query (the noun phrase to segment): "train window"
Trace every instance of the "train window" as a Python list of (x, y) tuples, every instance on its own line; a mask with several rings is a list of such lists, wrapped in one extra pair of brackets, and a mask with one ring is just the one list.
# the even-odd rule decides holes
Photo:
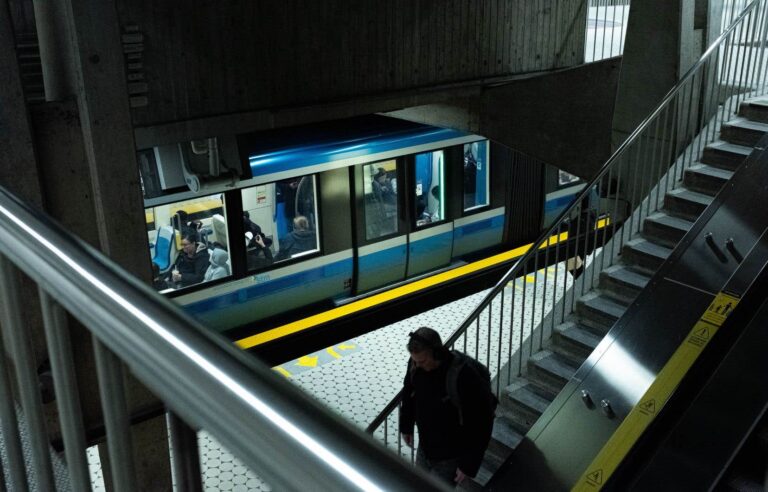
[(398, 210), (396, 160), (384, 161), (363, 166), (364, 183), (366, 239), (371, 240), (397, 232), (398, 222)]
[(229, 276), (231, 272), (228, 249), (225, 208), (220, 194), (207, 196), (153, 207), (145, 209), (145, 215), (148, 225), (148, 238), (153, 271), (153, 285), (158, 290), (179, 289)]
[(415, 155), (415, 180), (414, 199), (416, 215), (416, 226), (420, 227), (444, 220), (445, 216), (444, 211), (444, 152), (442, 150)]
[(489, 205), (489, 174), (488, 141), (481, 141), (464, 145), (463, 190), (464, 212)]
[(242, 190), (242, 197), (247, 266), (250, 271), (264, 268), (274, 263), (302, 256), (319, 250), (316, 199), (316, 185), (314, 176), (303, 176)]

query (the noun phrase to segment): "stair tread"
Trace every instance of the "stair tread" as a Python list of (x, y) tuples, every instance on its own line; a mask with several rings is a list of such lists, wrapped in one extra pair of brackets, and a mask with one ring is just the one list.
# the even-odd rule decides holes
[(706, 175), (719, 178), (721, 179), (728, 180), (733, 176), (734, 172), (732, 171), (700, 163), (695, 163), (686, 170), (686, 172), (689, 172)]
[(638, 289), (642, 289), (646, 286), (650, 279), (650, 276), (638, 272), (624, 265), (618, 264), (620, 265), (614, 265), (604, 270), (602, 273), (611, 278), (621, 283), (629, 285)]
[(578, 302), (590, 308), (609, 315), (617, 319), (621, 317), (626, 309), (626, 307), (607, 296), (595, 291), (593, 291), (581, 297)]
[(768, 123), (762, 123), (750, 120), (743, 117), (737, 117), (723, 124), (723, 127), (731, 127), (764, 132), (768, 133)]
[(636, 238), (626, 242), (625, 246), (643, 253), (654, 256), (661, 259), (665, 259), (672, 253), (672, 249), (657, 244), (642, 238)]
[(573, 366), (564, 359), (551, 351), (547, 350), (543, 350), (530, 357), (529, 361), (538, 367), (548, 372), (553, 374), (562, 379), (569, 380), (576, 370), (577, 368)]
[(671, 195), (686, 200), (698, 203), (702, 205), (708, 206), (713, 200), (713, 196), (694, 191), (683, 188), (678, 188), (667, 193), (667, 195)]
[(562, 336), (582, 345), (595, 349), (602, 339), (601, 337), (573, 322), (567, 322), (555, 327), (555, 330)]
[(707, 145), (707, 147), (718, 151), (742, 155), (742, 156), (746, 157), (750, 155), (754, 148), (748, 146), (740, 145), (721, 140), (717, 140)]
[(667, 214), (663, 212), (655, 212), (647, 217), (646, 220), (676, 229), (688, 231), (693, 226), (693, 222), (688, 220)]
[(508, 396), (512, 400), (530, 410), (540, 415), (544, 412), (551, 402), (551, 401), (534, 392), (530, 389), (530, 385), (526, 385), (515, 389), (516, 390), (510, 392)]
[(493, 439), (511, 449), (515, 449), (524, 436), (514, 430), (511, 424), (501, 417), (495, 417), (492, 433)]

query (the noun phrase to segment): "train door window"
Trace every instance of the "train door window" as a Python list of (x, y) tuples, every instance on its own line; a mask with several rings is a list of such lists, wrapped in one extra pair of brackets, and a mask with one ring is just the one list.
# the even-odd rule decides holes
[(158, 290), (175, 290), (226, 277), (231, 274), (226, 225), (226, 213), (222, 195), (217, 194), (208, 196), (146, 208), (145, 215), (148, 226), (148, 239), (153, 271), (153, 285)]
[(444, 151), (440, 150), (415, 155), (415, 182), (414, 195), (416, 226), (421, 227), (444, 220), (445, 216), (445, 211), (444, 195), (445, 191), (444, 180)]
[(316, 185), (314, 176), (302, 176), (242, 190), (242, 197), (246, 252), (246, 262), (248, 270), (257, 270), (268, 267), (274, 263), (299, 257), (319, 251)]
[(364, 195), (366, 240), (372, 240), (398, 232), (397, 170), (396, 159), (364, 165), (363, 167), (364, 183)]
[(483, 207), (489, 205), (489, 148), (488, 141), (481, 141), (463, 145), (463, 155), (463, 206), (464, 212)]

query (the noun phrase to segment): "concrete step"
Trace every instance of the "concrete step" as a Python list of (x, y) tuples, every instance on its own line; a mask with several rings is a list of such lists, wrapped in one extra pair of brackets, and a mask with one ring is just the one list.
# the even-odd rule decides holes
[(738, 117), (723, 124), (721, 128), (720, 135), (721, 139), (730, 143), (747, 146), (754, 147), (757, 143), (768, 131), (768, 124), (755, 121), (751, 121), (745, 118)]
[(738, 145), (723, 141), (716, 141), (705, 147), (699, 162), (716, 167), (732, 170), (734, 170), (741, 164), (752, 151), (754, 147)]
[(713, 200), (712, 196), (682, 188), (678, 188), (667, 193), (665, 197), (664, 206), (665, 211), (671, 215), (694, 221), (700, 216)]
[(662, 212), (657, 212), (650, 215), (644, 219), (643, 228), (643, 235), (656, 243), (673, 248), (676, 246), (693, 225), (692, 221), (672, 216)]
[(627, 306), (622, 304), (598, 291), (592, 291), (578, 299), (576, 303), (576, 312), (579, 318), (579, 323), (583, 326), (591, 330), (596, 334), (601, 335), (607, 333), (614, 324), (623, 314)]
[(714, 196), (719, 192), (723, 185), (733, 176), (733, 172), (731, 171), (702, 164), (695, 164), (685, 170), (683, 181), (685, 187), (690, 190)]
[(530, 357), (528, 361), (528, 379), (535, 384), (554, 394), (558, 393), (570, 379), (577, 369), (571, 362), (559, 355), (547, 350), (543, 350)]
[(741, 102), (739, 109), (738, 115), (746, 119), (757, 122), (768, 123), (768, 99), (764, 98), (760, 98)]
[(555, 327), (552, 340), (552, 345), (551, 349), (556, 353), (570, 360), (575, 364), (579, 365), (584, 362), (594, 350), (603, 338), (584, 327), (580, 326), (576, 321), (569, 321)]
[(511, 423), (505, 417), (497, 417), (494, 422), (494, 426), (490, 443), (484, 455), (483, 460), (476, 476), (472, 479), (467, 480), (456, 490), (469, 491), (480, 491), (509, 457), (522, 439), (523, 435), (515, 431)]
[(664, 263), (672, 251), (672, 249), (659, 245), (653, 243), (643, 238), (636, 238), (625, 243), (622, 252), (622, 258), (624, 263), (643, 270), (651, 274), (656, 272), (660, 266)]
[(539, 418), (549, 405), (552, 400), (542, 396), (532, 383), (524, 379), (519, 379), (505, 388), (505, 393), (508, 403), (507, 408), (511, 411), (506, 415), (513, 427), (518, 432), (524, 434), (528, 431)]
[(610, 267), (602, 271), (600, 275), (600, 287), (603, 292), (612, 297), (626, 304), (630, 304), (645, 287), (650, 279), (649, 275), (632, 269), (626, 265), (618, 264)]

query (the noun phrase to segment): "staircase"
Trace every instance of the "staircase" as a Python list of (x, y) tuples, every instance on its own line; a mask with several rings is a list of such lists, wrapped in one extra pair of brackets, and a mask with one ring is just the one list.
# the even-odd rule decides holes
[(525, 374), (515, 379), (502, 392), (491, 444), (475, 483), (465, 485), (465, 490), (478, 490), (508, 456), (610, 329), (646, 285), (654, 273), (666, 260), (674, 248), (752, 150), (762, 136), (768, 133), (768, 97), (741, 102), (737, 117), (721, 126), (720, 139), (705, 147), (699, 160), (686, 169), (679, 187), (666, 195), (663, 208), (643, 219), (641, 232), (623, 245), (618, 263), (600, 272), (598, 287), (576, 300), (575, 312), (555, 328), (551, 339), (544, 349), (529, 357)]

